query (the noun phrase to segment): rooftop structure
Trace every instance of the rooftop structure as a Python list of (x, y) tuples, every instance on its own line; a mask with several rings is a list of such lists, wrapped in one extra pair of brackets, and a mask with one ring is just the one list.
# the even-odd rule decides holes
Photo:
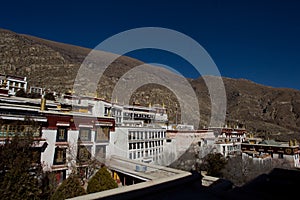
[(8, 95), (15, 95), (18, 90), (23, 89), (25, 93), (27, 90), (27, 78), (25, 77), (10, 75), (8, 75), (0, 74), (0, 85), (4, 88), (8, 90)]
[(246, 129), (242, 128), (212, 128), (218, 135), (217, 135), (215, 143), (216, 152), (221, 153), (224, 157), (231, 156), (242, 153), (241, 152), (241, 145), (245, 140), (247, 132)]
[[(119, 198), (125, 199), (129, 197), (140, 190), (144, 191), (150, 189), (154, 187), (161, 187), (162, 185), (166, 185), (175, 182), (190, 179), (192, 175), (191, 173), (166, 167), (150, 164), (144, 163), (137, 161), (135, 161), (121, 157), (113, 156), (107, 163), (109, 168), (113, 171), (120, 173), (124, 173), (128, 175), (136, 178), (142, 180), (140, 183), (105, 191), (86, 195), (76, 197), (71, 199), (75, 200), (112, 198), (121, 199)], [(137, 170), (142, 167), (146, 170)], [(141, 194), (136, 194), (136, 198)], [(126, 179), (121, 181), (126, 182)]]
[(285, 142), (277, 142), (273, 140), (264, 140), (258, 143), (242, 143), (241, 145), (241, 149), (243, 153), (243, 155), (245, 155), (249, 156), (253, 158), (259, 158), (260, 160), (269, 159), (269, 158), (274, 159), (279, 159), (287, 161), (290, 165), (292, 167), (300, 168), (300, 158), (299, 154), (300, 154), (299, 146), (296, 141), (292, 141), (292, 139), (289, 143)]
[(42, 148), (40, 152), (41, 162), (44, 166), (44, 170), (56, 173), (57, 181), (60, 182), (67, 177), (72, 171), (76, 167), (84, 168), (87, 160), (94, 157), (105, 161), (107, 149), (109, 142), (110, 132), (114, 131), (115, 123), (114, 118), (102, 116), (95, 117), (91, 113), (74, 111), (68, 106), (52, 101), (15, 97), (0, 97), (0, 117), (2, 120), (0, 138), (4, 139), (18, 133), (22, 127), (26, 128), (28, 121), (34, 121), (38, 123), (39, 128), (35, 134), (43, 144), (47, 144), (47, 148)]

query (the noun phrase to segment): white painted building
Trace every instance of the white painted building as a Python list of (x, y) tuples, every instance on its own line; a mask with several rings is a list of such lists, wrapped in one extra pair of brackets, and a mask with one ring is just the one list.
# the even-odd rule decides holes
[(8, 89), (8, 94), (11, 95), (15, 95), (18, 90), (23, 89), (25, 93), (27, 90), (27, 79), (26, 77), (14, 76), (10, 75), (6, 75), (0, 74), (0, 85), (5, 85), (5, 88)]
[(213, 128), (215, 132), (215, 133), (220, 134), (216, 137), (215, 146), (216, 153), (221, 153), (224, 157), (238, 155), (236, 154), (241, 154), (241, 145), (243, 141), (244, 143), (246, 136), (246, 131), (245, 129), (237, 128)]
[[(249, 157), (260, 162), (265, 162), (271, 160), (273, 161), (271, 162), (276, 162), (288, 165), (291, 167), (300, 168), (300, 153), (299, 146), (297, 141), (283, 142), (279, 142), (272, 140), (262, 140), (261, 142), (257, 143), (242, 143), (241, 147), (243, 154), (244, 157)], [(252, 138), (250, 138), (250, 142)]]
[(115, 128), (115, 132), (111, 132), (110, 139), (108, 156), (116, 155), (119, 156), (148, 163), (154, 163), (159, 164), (163, 158), (162, 156), (166, 140), (166, 130), (162, 128), (157, 127), (137, 126), (122, 126)]
[(40, 141), (40, 154), (41, 162), (45, 171), (50, 171), (55, 173), (57, 181), (60, 182), (64, 179), (76, 168), (86, 170), (86, 164), (90, 158), (96, 158), (100, 161), (105, 163), (107, 148), (109, 141), (110, 131), (114, 131), (115, 122), (114, 118), (105, 116), (97, 117), (88, 112), (89, 106), (81, 106), (80, 109), (84, 112), (78, 112), (78, 107), (75, 107), (75, 112), (71, 109), (64, 108), (65, 105), (55, 102), (36, 99), (23, 98), (11, 96), (12, 97), (0, 97), (0, 118), (2, 121), (0, 132), (0, 142), (22, 130), (32, 126), (26, 118), (37, 122), (39, 127), (34, 136), (36, 141)]
[(34, 94), (43, 95), (44, 89), (41, 87), (39, 87), (31, 86), (29, 90), (29, 93)]
[[(193, 126), (181, 124), (174, 126), (169, 126), (167, 132), (166, 146), (164, 152), (164, 165), (169, 165), (175, 161), (188, 150), (192, 147), (196, 147), (199, 151), (199, 157), (202, 157), (211, 151), (213, 147), (215, 139), (214, 132), (211, 130), (206, 129), (202, 130), (194, 130)], [(193, 152), (196, 153), (198, 152)]]

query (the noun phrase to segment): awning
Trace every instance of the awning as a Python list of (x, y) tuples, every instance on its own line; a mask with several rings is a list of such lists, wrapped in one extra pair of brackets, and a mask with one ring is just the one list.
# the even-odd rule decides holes
[(29, 119), (37, 122), (47, 122), (47, 118), (41, 117), (33, 117), (27, 118), (20, 116), (0, 116), (0, 119), (9, 120), (14, 120), (25, 121), (25, 119)]
[(79, 128), (93, 128), (93, 125), (89, 124), (79, 124)]
[(98, 126), (113, 126), (113, 123), (109, 122), (96, 122), (95, 125)]
[(57, 121), (56, 126), (70, 126), (70, 123), (68, 122), (58, 122)]
[(33, 144), (33, 147), (36, 148), (41, 148), (41, 152), (45, 152), (44, 151), (48, 145), (49, 144), (45, 141), (38, 141), (40, 142), (35, 141)]

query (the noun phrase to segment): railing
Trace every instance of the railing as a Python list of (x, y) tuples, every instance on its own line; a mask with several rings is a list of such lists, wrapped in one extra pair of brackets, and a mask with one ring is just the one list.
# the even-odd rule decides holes
[(0, 137), (12, 137), (16, 135), (22, 136), (28, 133), (33, 133), (33, 137), (40, 137), (41, 134), (40, 129), (29, 125), (2, 125), (0, 128)]

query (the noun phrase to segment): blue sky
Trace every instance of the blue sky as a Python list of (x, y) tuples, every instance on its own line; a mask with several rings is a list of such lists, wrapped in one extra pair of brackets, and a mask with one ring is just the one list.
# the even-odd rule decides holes
[[(92, 1), (88, 0), (82, 1), (20, 1), (2, 2), (0, 9), (0, 27), (20, 33), (24, 33), (51, 40), (92, 48), (110, 36), (129, 29), (149, 26), (169, 28), (183, 33), (194, 39), (206, 49), (217, 65), (222, 76), (234, 78), (245, 78), (261, 84), (277, 87), (283, 87), (300, 89), (300, 59), (300, 3), (295, 0), (280, 1), (276, 0), (235, 0), (179, 1), (172, 2), (154, 0), (150, 1)], [(153, 63), (162, 63), (178, 70), (185, 76), (195, 78), (199, 75), (188, 62), (170, 53), (157, 50), (142, 50), (128, 54), (143, 61)]]

